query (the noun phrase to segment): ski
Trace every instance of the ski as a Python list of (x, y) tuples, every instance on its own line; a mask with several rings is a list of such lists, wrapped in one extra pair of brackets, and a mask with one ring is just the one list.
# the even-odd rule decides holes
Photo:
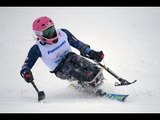
[[(92, 91), (91, 89), (92, 92), (85, 91), (88, 93), (95, 95), (97, 97), (99, 97), (107, 99), (115, 100), (120, 102), (124, 102), (125, 100), (129, 95), (121, 94), (108, 93), (103, 91), (100, 89), (99, 89), (95, 91), (94, 90)], [(80, 93), (80, 91), (83, 92), (81, 91), (86, 92), (81, 89), (85, 89), (77, 85), (70, 84), (68, 87), (69, 88), (72, 90), (78, 90)]]
[(117, 94), (107, 93), (103, 96), (101, 97), (106, 98), (119, 101), (122, 102), (126, 101), (124, 100), (130, 95)]
[(118, 94), (108, 93), (101, 90), (103, 89), (98, 89), (96, 93), (97, 96), (109, 99), (116, 100), (122, 102), (126, 101), (125, 100), (129, 95), (122, 94)]

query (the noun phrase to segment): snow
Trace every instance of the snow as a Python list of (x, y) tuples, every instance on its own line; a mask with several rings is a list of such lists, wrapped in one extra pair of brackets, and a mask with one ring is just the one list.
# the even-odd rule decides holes
[[(160, 46), (160, 23), (159, 25), (160, 17), (160, 7), (2, 7), (0, 10), (0, 31), (1, 35), (0, 44), (0, 57), (1, 55), (0, 64), (1, 68), (0, 77), (0, 113), (160, 113), (160, 78), (160, 52), (159, 54)], [(107, 80), (105, 82), (105, 89), (109, 92), (126, 94), (130, 94), (124, 103), (110, 100), (108, 99), (96, 98), (93, 96), (73, 91), (66, 88), (70, 83), (67, 81), (56, 78), (54, 74), (49, 73), (49, 69), (42, 63), (41, 59), (38, 60), (32, 70), (35, 80), (34, 80), (39, 90), (44, 91), (46, 95), (45, 103), (37, 103), (38, 96), (32, 85), (25, 82), (21, 77), (19, 73), (22, 65), (30, 48), (35, 42), (32, 35), (32, 22), (38, 17), (43, 16), (44, 15), (51, 17), (55, 23), (56, 28), (66, 28), (82, 41), (90, 45), (94, 50), (102, 50), (105, 54), (105, 64), (112, 70), (121, 77), (130, 81), (137, 79), (137, 83), (129, 86), (115, 87), (114, 84), (117, 80), (111, 75), (104, 70), (104, 75)], [(77, 50), (73, 48), (73, 51), (79, 54)]]

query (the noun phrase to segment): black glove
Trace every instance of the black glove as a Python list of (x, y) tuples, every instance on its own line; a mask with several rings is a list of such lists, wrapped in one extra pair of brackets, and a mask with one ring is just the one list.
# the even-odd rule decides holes
[(101, 62), (104, 57), (104, 55), (102, 51), (99, 52), (92, 50), (89, 52), (90, 59), (96, 60), (97, 62)]
[(20, 73), (21, 75), (27, 83), (31, 83), (34, 79), (32, 73), (29, 69), (22, 69)]

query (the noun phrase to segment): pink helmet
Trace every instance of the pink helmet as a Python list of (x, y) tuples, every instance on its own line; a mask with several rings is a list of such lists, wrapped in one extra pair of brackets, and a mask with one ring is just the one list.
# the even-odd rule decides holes
[(47, 38), (43, 36), (43, 31), (44, 31), (49, 28), (53, 26), (54, 28), (54, 23), (53, 22), (49, 17), (43, 16), (44, 17), (40, 17), (36, 19), (33, 23), (32, 28), (33, 26), (33, 30), (38, 38), (39, 39), (46, 42), (47, 43), (52, 44), (50, 43), (54, 43), (54, 41), (58, 39), (57, 34), (55, 34), (57, 35), (53, 37), (55, 38)]

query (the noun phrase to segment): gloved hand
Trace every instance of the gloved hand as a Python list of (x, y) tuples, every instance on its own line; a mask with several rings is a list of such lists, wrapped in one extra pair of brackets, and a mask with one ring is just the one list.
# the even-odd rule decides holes
[(97, 61), (97, 62), (101, 62), (103, 60), (104, 56), (104, 55), (102, 51), (98, 52), (93, 50), (90, 50), (89, 54), (90, 58)]
[(31, 83), (34, 79), (32, 73), (29, 69), (22, 69), (20, 73), (21, 75), (27, 83)]

